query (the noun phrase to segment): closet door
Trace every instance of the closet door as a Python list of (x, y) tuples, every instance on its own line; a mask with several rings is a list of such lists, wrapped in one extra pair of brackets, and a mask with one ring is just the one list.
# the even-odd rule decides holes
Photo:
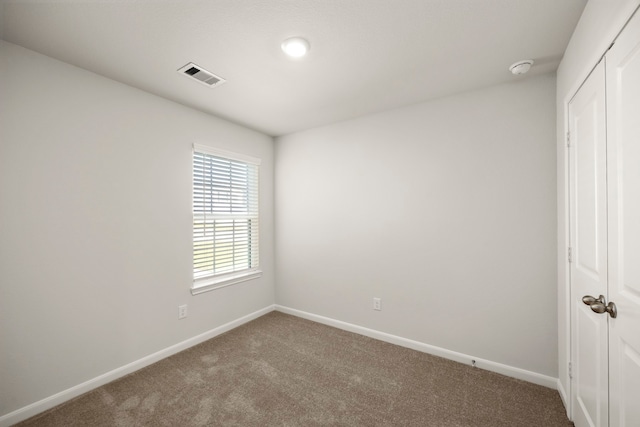
[(569, 128), (570, 132), (569, 165), (570, 229), (571, 251), (571, 321), (573, 419), (577, 427), (608, 425), (608, 342), (607, 316), (594, 312), (591, 307), (602, 294), (602, 300), (607, 298), (607, 216), (605, 74), (604, 60), (594, 70), (569, 104)]
[(609, 300), (617, 307), (617, 318), (609, 318), (610, 364), (610, 416), (611, 426), (629, 427), (640, 426), (640, 13), (636, 13), (607, 55), (607, 93), (609, 225)]

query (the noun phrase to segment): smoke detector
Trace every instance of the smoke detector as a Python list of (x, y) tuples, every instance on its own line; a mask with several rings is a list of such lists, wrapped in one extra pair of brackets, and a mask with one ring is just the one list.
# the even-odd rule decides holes
[(191, 78), (209, 87), (217, 86), (224, 83), (226, 80), (216, 75), (193, 63), (189, 63), (176, 71), (180, 72), (179, 73)]
[(510, 66), (509, 69), (514, 75), (519, 75), (524, 74), (529, 71), (534, 62), (533, 60), (523, 60), (515, 63)]

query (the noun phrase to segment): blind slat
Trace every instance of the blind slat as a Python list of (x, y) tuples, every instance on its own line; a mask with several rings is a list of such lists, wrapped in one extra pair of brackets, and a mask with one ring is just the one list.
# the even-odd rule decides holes
[(194, 214), (193, 235), (193, 257), (194, 279), (258, 267), (259, 258), (258, 247), (259, 238), (258, 227), (258, 181), (259, 171), (257, 165), (194, 151), (193, 162), (193, 210)]

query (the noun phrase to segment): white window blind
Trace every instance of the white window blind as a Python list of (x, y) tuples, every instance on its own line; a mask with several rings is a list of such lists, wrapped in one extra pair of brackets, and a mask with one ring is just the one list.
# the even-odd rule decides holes
[(245, 272), (249, 274), (259, 266), (259, 217), (258, 212), (259, 160), (216, 150), (207, 147), (194, 144), (193, 163), (193, 266), (194, 286), (201, 284), (209, 284), (215, 278), (238, 278), (238, 272)]

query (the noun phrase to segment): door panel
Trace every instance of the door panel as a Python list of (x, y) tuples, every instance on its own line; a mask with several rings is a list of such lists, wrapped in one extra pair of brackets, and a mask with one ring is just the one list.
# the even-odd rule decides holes
[(569, 125), (571, 145), (569, 150), (570, 237), (573, 256), (571, 267), (572, 362), (573, 366), (573, 416), (576, 427), (608, 425), (608, 350), (607, 315), (597, 314), (582, 302), (582, 296), (589, 295), (597, 298), (601, 295), (607, 296), (607, 213), (606, 150), (605, 75), (604, 63), (600, 62), (569, 104)]
[[(598, 188), (596, 184), (598, 180), (598, 175), (602, 175), (601, 166), (597, 161), (598, 147), (599, 129), (602, 125), (597, 117), (601, 109), (600, 100), (596, 97), (597, 93), (593, 94), (576, 114), (572, 135), (576, 143), (572, 147), (575, 158), (576, 174), (576, 180), (574, 189), (575, 199), (576, 230), (574, 247), (576, 267), (581, 273), (589, 276), (597, 282), (600, 276), (598, 234), (599, 209), (598, 200)], [(573, 105), (576, 110), (579, 105)]]
[(574, 251), (576, 267), (581, 273), (591, 277), (595, 282), (599, 282), (601, 274), (599, 262), (599, 247), (598, 242), (600, 225), (598, 198), (598, 177), (604, 172), (600, 170), (602, 164), (598, 162), (599, 148), (598, 144), (599, 132), (602, 125), (598, 117), (601, 108), (600, 101), (594, 92), (592, 97), (586, 100), (586, 103), (576, 116), (575, 125), (572, 133), (576, 142), (572, 148), (575, 157), (576, 179), (574, 191), (575, 195), (575, 203), (576, 227)]
[(619, 317), (609, 320), (610, 348), (610, 413), (611, 426), (640, 426), (640, 14), (636, 13), (607, 55), (608, 192), (609, 196), (609, 300), (616, 304)]
[[(611, 426), (618, 425), (622, 427), (631, 427), (640, 425), (640, 405), (637, 403), (640, 396), (639, 384), (640, 386), (640, 355), (633, 346), (629, 345), (624, 339), (620, 339), (617, 346), (620, 349), (617, 361), (619, 368), (613, 370), (613, 376), (618, 375), (615, 379), (615, 388), (611, 397)], [(612, 354), (612, 359), (616, 359)]]
[(598, 340), (606, 336), (606, 331), (601, 330), (607, 325), (591, 311), (589, 307), (579, 308), (577, 315), (577, 339), (576, 370), (575, 370), (577, 402), (580, 406), (580, 410), (585, 412), (588, 421), (587, 425), (598, 425), (595, 420), (603, 420), (604, 414), (600, 413), (607, 404), (603, 399), (607, 397), (600, 391), (608, 387), (607, 372), (593, 371), (593, 366), (602, 366), (603, 351), (592, 351), (596, 348), (606, 347), (608, 343)]

